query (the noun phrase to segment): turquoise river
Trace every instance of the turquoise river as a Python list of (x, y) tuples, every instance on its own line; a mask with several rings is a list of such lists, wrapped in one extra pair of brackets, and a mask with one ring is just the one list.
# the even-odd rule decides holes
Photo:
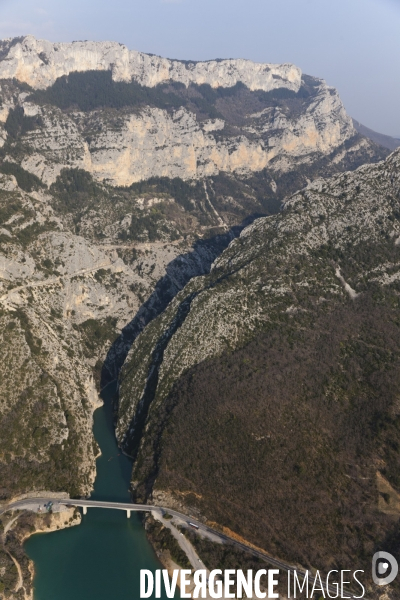
[[(88, 510), (87, 515), (83, 516), (81, 525), (47, 534), (36, 534), (26, 542), (25, 549), (35, 565), (34, 600), (139, 600), (139, 583), (140, 569), (155, 569), (162, 568), (146, 537), (145, 532), (138, 515), (133, 513), (129, 521), (124, 511), (93, 508)], [(97, 461), (97, 474), (92, 498), (96, 499), (129, 502), (130, 498), (128, 490), (132, 465), (131, 461), (120, 453), (116, 443), (112, 422), (111, 400), (114, 390), (112, 384), (103, 392), (104, 406), (94, 413), (94, 435), (101, 449), (101, 456)]]

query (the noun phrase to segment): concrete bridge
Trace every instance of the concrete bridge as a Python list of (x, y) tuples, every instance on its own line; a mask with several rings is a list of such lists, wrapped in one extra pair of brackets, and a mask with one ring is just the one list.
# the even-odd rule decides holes
[(91, 507), (126, 511), (127, 515), (127, 518), (130, 518), (132, 512), (144, 512), (155, 511), (163, 514), (164, 510), (160, 508), (149, 505), (144, 505), (128, 503), (109, 502), (105, 501), (87, 500), (77, 500), (57, 500), (56, 502), (61, 505), (78, 507), (83, 509), (83, 514), (87, 515), (87, 509)]

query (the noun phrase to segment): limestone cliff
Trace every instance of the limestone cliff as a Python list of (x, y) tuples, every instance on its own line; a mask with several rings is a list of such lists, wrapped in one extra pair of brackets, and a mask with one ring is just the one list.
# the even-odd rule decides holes
[(182, 83), (187, 86), (192, 83), (199, 84), (208, 84), (214, 87), (230, 87), (241, 81), (252, 90), (259, 89), (267, 91), (282, 87), (298, 92), (301, 82), (301, 70), (292, 64), (261, 64), (241, 59), (224, 60), (201, 62), (171, 60), (157, 56), (129, 50), (126, 46), (113, 42), (94, 42), (52, 43), (45, 40), (38, 40), (31, 36), (1, 41), (0, 51), (0, 79), (15, 78), (35, 88), (44, 88), (50, 86), (60, 77), (74, 71), (111, 70), (115, 81), (129, 81), (133, 79), (146, 86), (152, 87), (170, 80)]

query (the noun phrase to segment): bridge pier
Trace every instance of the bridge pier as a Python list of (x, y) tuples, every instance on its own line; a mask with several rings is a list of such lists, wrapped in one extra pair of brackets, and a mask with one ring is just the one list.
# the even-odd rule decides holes
[(127, 518), (129, 519), (131, 515), (131, 510), (127, 509), (126, 513), (127, 511)]
[(83, 508), (83, 514), (86, 515), (87, 513), (87, 506), (85, 506), (81, 507)]

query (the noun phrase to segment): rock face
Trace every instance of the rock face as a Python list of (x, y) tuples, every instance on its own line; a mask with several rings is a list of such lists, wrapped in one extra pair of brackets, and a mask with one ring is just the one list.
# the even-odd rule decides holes
[(116, 118), (110, 119), (109, 111), (98, 110), (85, 115), (81, 113), (63, 113), (60, 109), (34, 105), (28, 100), (19, 101), (27, 117), (40, 116), (42, 126), (24, 135), (24, 142), (29, 148), (29, 153), (21, 160), (21, 166), (49, 185), (54, 182), (63, 168), (73, 167), (86, 169), (99, 181), (105, 180), (113, 185), (128, 186), (135, 182), (156, 176), (177, 177), (187, 180), (213, 176), (223, 172), (245, 175), (268, 168), (277, 174), (289, 171), (299, 164), (308, 165), (323, 157), (332, 155), (333, 164), (345, 163), (349, 156), (374, 156), (376, 150), (366, 138), (358, 137), (335, 91), (322, 83), (314, 98), (296, 120), (288, 111), (272, 107), (247, 115), (242, 127), (237, 127), (236, 136), (224, 132), (228, 125), (223, 119), (218, 122), (218, 137), (213, 133), (211, 121), (200, 122), (195, 114), (184, 107), (171, 112), (153, 107), (145, 107), (133, 114), (124, 111)]
[(15, 79), (28, 84), (35, 89), (43, 89), (53, 84), (57, 78), (75, 71), (111, 70), (115, 81), (129, 81), (134, 80), (145, 86), (152, 87), (170, 80), (181, 83), (187, 86), (191, 84), (208, 84), (212, 87), (231, 87), (240, 81), (250, 89), (268, 91), (283, 87), (297, 92), (301, 84), (301, 70), (292, 64), (261, 64), (241, 59), (198, 62), (171, 60), (130, 50), (124, 45), (112, 42), (93, 42), (53, 43), (43, 40), (38, 40), (31, 36), (1, 41), (0, 79)]
[[(209, 275), (192, 280), (134, 342), (121, 374), (118, 437), (122, 446), (136, 457), (132, 480), (138, 501), (171, 496), (174, 502), (228, 528), (277, 555), (313, 568), (331, 569), (333, 555), (337, 566), (353, 561), (368, 568), (374, 548), (382, 542), (397, 548), (397, 526), (389, 515), (395, 513), (400, 486), (398, 445), (400, 441), (398, 395), (400, 391), (399, 300), (400, 262), (399, 247), (400, 151), (396, 151), (385, 161), (328, 179), (317, 180), (285, 200), (281, 214), (257, 220), (240, 234), (214, 263)], [(376, 487), (392, 491), (378, 502)]]
[[(195, 115), (182, 107), (171, 114), (164, 110), (147, 107), (138, 114), (123, 115), (118, 130), (108, 127), (103, 114), (99, 113), (92, 114), (89, 127), (98, 131), (87, 144), (82, 127), (82, 115), (73, 115), (67, 118), (59, 110), (49, 114), (47, 110), (34, 107), (29, 103), (23, 104), (26, 115), (40, 114), (44, 122), (44, 129), (30, 133), (26, 140), (33, 152), (21, 162), (23, 168), (36, 175), (48, 184), (53, 183), (63, 167), (71, 166), (83, 168), (94, 175), (99, 181), (106, 180), (113, 185), (126, 186), (138, 181), (156, 176), (179, 177), (185, 180), (217, 175), (220, 171), (242, 174), (260, 171), (269, 166), (274, 158), (273, 170), (289, 171), (295, 161), (308, 163), (312, 160), (310, 154), (329, 155), (346, 141), (353, 137), (355, 133), (337, 95), (332, 96), (323, 85), (319, 95), (303, 117), (294, 123), (280, 110), (269, 109), (257, 114), (249, 115), (248, 122), (241, 135), (219, 141), (210, 132), (208, 123), (201, 125)], [(359, 140), (353, 152), (363, 148), (368, 151), (370, 145), (367, 140)]]

